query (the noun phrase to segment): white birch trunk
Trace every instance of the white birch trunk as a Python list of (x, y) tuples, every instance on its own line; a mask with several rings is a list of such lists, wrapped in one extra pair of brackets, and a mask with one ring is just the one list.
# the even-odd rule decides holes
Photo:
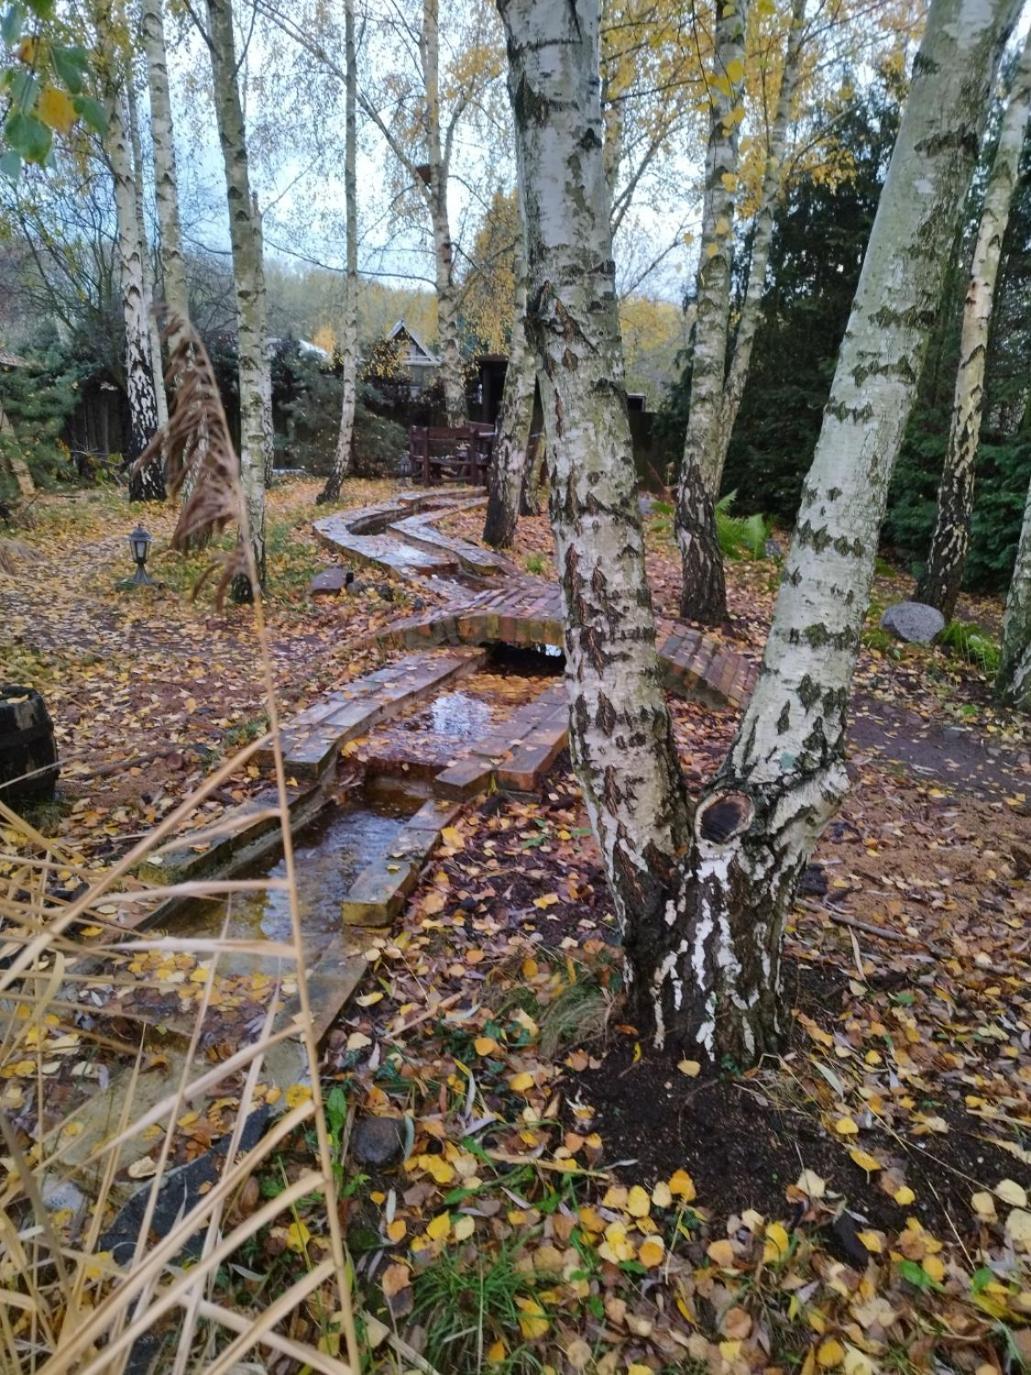
[(346, 266), (343, 325), (341, 333), (342, 379), (341, 419), (333, 466), (325, 484), (317, 499), (320, 503), (336, 501), (340, 495), (343, 479), (351, 472), (357, 388), (358, 356), (358, 230), (356, 157), (357, 151), (357, 71), (354, 0), (345, 0), (345, 160)]
[(146, 228), (144, 179), (141, 136), (135, 87), (131, 78), (127, 84), (127, 109), (133, 165), (133, 181), (138, 237), (143, 261), (144, 307), (148, 329), (148, 338), (151, 369), (155, 393), (158, 426), (161, 430), (167, 425), (168, 417), (167, 397), (165, 392), (160, 333), (154, 308), (153, 269)]
[(267, 292), (264, 267), (263, 223), (257, 195), (252, 192), (252, 213), (257, 246), (257, 281), (259, 308), (259, 324), (262, 342), (262, 369), (261, 384), (262, 406), (262, 445), (264, 480), (266, 488), (272, 486), (275, 457), (275, 441), (273, 416), (272, 357), (269, 338)]
[(904, 118), (869, 245), (757, 685), (727, 761), (690, 818), (657, 675), (653, 620), (647, 587), (626, 416), (608, 231), (597, 80), (598, 0), (498, 0), (506, 26), (528, 245), (531, 335), (538, 358), (554, 474), (552, 509), (564, 598), (572, 748), (623, 930), (632, 1017), (656, 1044), (691, 1050), (711, 1063), (749, 1064), (780, 1045), (784, 1030), (779, 973), (782, 919), (815, 840), (844, 793), (843, 743), (847, 702), (872, 575), (887, 486), (906, 421), (1001, 47), (1017, 11), (1017, 0), (933, 0)]
[(718, 498), (728, 449), (747, 380), (764, 291), (778, 203), (783, 189), (783, 166), (794, 100), (799, 81), (803, 43), (806, 0), (793, 0), (780, 86), (771, 127), (759, 207), (754, 220), (748, 275), (717, 422), (714, 428), (712, 454), (705, 466), (708, 490), (714, 501)]
[(1001, 663), (995, 686), (997, 695), (1003, 702), (1031, 711), (1031, 485), (1029, 487), (1017, 555), (1007, 597), (1004, 619)]
[[(113, 175), (116, 216), (120, 283), (125, 339), (125, 377), (130, 416), (130, 433), (127, 460), (133, 464), (149, 443), (158, 426), (157, 405), (150, 356), (149, 329), (146, 306), (145, 267), (140, 236), (132, 155), (119, 97), (115, 96), (109, 103), (105, 147)], [(142, 470), (131, 475), (129, 485), (129, 500), (163, 500), (165, 492), (160, 460), (153, 460)]]
[(748, 0), (717, 0), (715, 69), (709, 85), (710, 119), (697, 284), (690, 400), (678, 497), (676, 529), (682, 562), (681, 615), (710, 624), (724, 620), (726, 607), (721, 567), (716, 578), (708, 552), (717, 548), (714, 516), (702, 496), (702, 489), (715, 501), (713, 462), (725, 383), (729, 329), (734, 216), (739, 166), (739, 131), (744, 89), (744, 36)]
[(916, 598), (938, 608), (948, 621), (952, 619), (961, 588), (968, 549), (977, 460), (984, 401), (985, 362), (999, 265), (1031, 107), (1031, 36), (1030, 32), (1016, 68), (1007, 104), (1003, 114), (974, 249), (961, 326), (960, 355), (948, 441), (938, 496), (937, 514), (926, 568), (918, 583)]
[(439, 75), (439, 0), (423, 0), (423, 22), (420, 34), (420, 53), (426, 101), (429, 210), (433, 234), (441, 379), (444, 392), (447, 425), (461, 425), (466, 413), (464, 374), (458, 335), (458, 307), (454, 276), (454, 253), (449, 220), (448, 199), (449, 168), (441, 133)]
[[(146, 61), (150, 108), (156, 208), (160, 238), (159, 247), (164, 303), (169, 314), (189, 323), (189, 305), (179, 212), (177, 169), (163, 21), (163, 0), (142, 0), (142, 35)], [(174, 338), (169, 341), (173, 349), (176, 342)]]
[[(261, 243), (252, 205), (245, 128), (238, 86), (231, 0), (207, 0), (208, 40), (212, 69), (214, 102), (224, 166), (231, 239), (238, 322), (238, 360), (241, 440), (240, 449), (241, 473), (251, 546), (260, 582), (265, 582), (265, 466), (264, 381), (266, 346), (261, 317)], [(238, 601), (254, 594), (240, 583), (233, 588)]]
[(637, 922), (660, 922), (676, 866), (689, 838), (687, 805), (659, 674), (629, 428), (602, 149), (597, 0), (576, 0), (558, 7), (545, 0), (498, 0), (508, 37), (510, 77), (527, 253), (528, 334), (536, 355), (551, 468), (551, 504), (564, 606), (572, 755), (603, 853), (616, 910), (630, 952)]
[(508, 362), (489, 476), (488, 502), (483, 535), (484, 541), (498, 550), (512, 547), (517, 526), (529, 448), (536, 383), (536, 370), (526, 331), (526, 272), (524, 247), (517, 243), (515, 264), (516, 298)]

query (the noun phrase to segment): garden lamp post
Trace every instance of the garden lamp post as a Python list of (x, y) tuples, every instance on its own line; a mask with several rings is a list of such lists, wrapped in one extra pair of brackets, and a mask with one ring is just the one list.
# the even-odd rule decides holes
[(152, 539), (148, 532), (141, 525), (137, 525), (136, 529), (128, 536), (128, 540), (132, 554), (137, 566), (135, 573), (131, 581), (133, 585), (154, 585), (154, 581), (146, 572), (145, 565)]

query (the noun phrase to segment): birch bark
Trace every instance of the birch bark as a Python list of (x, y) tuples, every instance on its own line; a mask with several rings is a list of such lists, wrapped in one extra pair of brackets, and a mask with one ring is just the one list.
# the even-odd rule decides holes
[(1003, 641), (1000, 668), (996, 682), (996, 694), (1003, 702), (1031, 711), (1031, 486), (1029, 486), (1022, 527), (1015, 564), (1007, 597), (1003, 627)]
[[(133, 162), (120, 97), (115, 95), (109, 102), (105, 147), (114, 182), (120, 286), (125, 337), (125, 379), (130, 418), (130, 431), (127, 461), (134, 464), (158, 428), (157, 404), (151, 365), (143, 251), (140, 241)], [(143, 469), (130, 475), (129, 500), (163, 500), (165, 495), (164, 481), (160, 460), (156, 458)]]
[[(177, 169), (163, 20), (163, 0), (142, 0), (142, 35), (146, 61), (150, 108), (156, 208), (159, 232), (159, 248), (165, 305), (170, 315), (189, 323), (189, 303), (179, 214)], [(177, 341), (173, 337), (169, 342), (173, 350)]]
[(526, 273), (524, 248), (517, 244), (515, 268), (516, 278), (516, 298), (508, 362), (489, 478), (488, 500), (483, 537), (486, 543), (497, 549), (511, 548), (515, 536), (529, 448), (536, 382), (535, 360), (526, 335)]
[(160, 333), (154, 308), (153, 269), (146, 230), (145, 199), (142, 147), (136, 92), (131, 77), (126, 87), (128, 120), (133, 167), (133, 184), (138, 237), (143, 263), (143, 293), (145, 317), (147, 324), (149, 356), (155, 396), (158, 427), (164, 429), (168, 420), (168, 408), (164, 382)]
[(419, 46), (426, 98), (427, 146), (429, 176), (428, 191), (435, 255), (435, 279), (438, 313), (438, 330), (442, 380), (448, 426), (457, 426), (462, 422), (466, 411), (464, 376), (458, 336), (458, 313), (454, 274), (454, 257), (447, 201), (449, 169), (441, 134), (439, 76), (439, 56), (440, 46), (438, 0), (424, 0)]
[(537, 355), (554, 476), (551, 506), (563, 591), (572, 748), (623, 932), (632, 1017), (655, 1044), (691, 1050), (711, 1063), (750, 1064), (781, 1043), (784, 1025), (779, 973), (782, 924), (799, 872), (847, 787), (842, 750), (846, 709), (890, 474), (900, 443), (1000, 50), (1018, 9), (1018, 0), (933, 0), (904, 118), (869, 245), (757, 685), (728, 758), (693, 813), (687, 802), (659, 680), (626, 413), (607, 214), (598, 92), (598, 0), (497, 0), (506, 27), (528, 250), (530, 335)]
[(317, 499), (319, 503), (335, 501), (339, 498), (343, 479), (351, 471), (357, 384), (358, 356), (358, 268), (357, 251), (358, 231), (356, 158), (357, 148), (357, 71), (354, 0), (345, 0), (345, 204), (346, 266), (343, 325), (341, 335), (342, 371), (342, 392), (341, 419), (333, 466), (325, 484)]
[(916, 598), (940, 609), (947, 622), (953, 618), (962, 583), (968, 549), (977, 459), (984, 401), (985, 362), (1000, 259), (1031, 108), (1031, 32), (1018, 62), (1002, 119), (974, 249), (961, 326), (960, 354), (947, 447), (939, 490), (936, 518), (927, 564), (917, 586)]
[(739, 160), (739, 133), (745, 76), (744, 37), (748, 0), (716, 0), (715, 69), (709, 84), (710, 117), (701, 237), (696, 285), (696, 311), (689, 410), (678, 495), (676, 530), (682, 563), (681, 616), (713, 624), (726, 618), (725, 595), (717, 604), (713, 595), (721, 589), (722, 577), (706, 577), (702, 586), (696, 581), (699, 570), (706, 571), (707, 556), (713, 548), (718, 553), (714, 516), (699, 526), (708, 508), (696, 499), (701, 485), (715, 498), (711, 466), (720, 418), (728, 349), (734, 216)]
[[(261, 244), (252, 204), (245, 128), (238, 86), (231, 0), (207, 0), (208, 31), (206, 35), (211, 59), (215, 110), (223, 159), (229, 217), (238, 324), (238, 360), (241, 438), (240, 452), (241, 474), (251, 546), (260, 582), (265, 583), (265, 445), (263, 383), (266, 347), (261, 318)], [(236, 600), (248, 600), (254, 593), (243, 578), (233, 587)]]
[(707, 488), (714, 501), (718, 498), (727, 452), (747, 380), (765, 285), (778, 203), (783, 189), (783, 166), (794, 101), (798, 86), (803, 48), (806, 0), (793, 0), (781, 81), (770, 132), (760, 200), (753, 227), (751, 253), (745, 290), (713, 440), (712, 454), (705, 466)]
[(259, 324), (262, 346), (261, 394), (262, 406), (262, 462), (265, 487), (270, 487), (273, 481), (275, 454), (272, 377), (272, 355), (268, 327), (268, 309), (266, 279), (264, 269), (263, 221), (256, 193), (252, 192), (252, 212), (257, 248), (257, 285)]

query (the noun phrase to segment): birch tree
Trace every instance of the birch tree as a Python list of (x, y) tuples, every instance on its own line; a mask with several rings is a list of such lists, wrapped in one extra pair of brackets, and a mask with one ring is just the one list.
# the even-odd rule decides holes
[(709, 86), (710, 116), (696, 297), (690, 404), (678, 495), (676, 528), (683, 569), (682, 614), (709, 623), (720, 622), (727, 614), (722, 569), (713, 569), (706, 553), (715, 543), (715, 519), (712, 511), (711, 464), (721, 412), (730, 321), (733, 224), (739, 160), (739, 125), (743, 117), (744, 45), (747, 0), (716, 0), (715, 67)]
[(1016, 558), (1005, 607), (1001, 661), (995, 687), (997, 695), (1004, 703), (1031, 710), (1031, 485), (1029, 487)]
[[(265, 444), (263, 378), (267, 349), (261, 318), (261, 240), (251, 195), (246, 134), (238, 82), (238, 69), (231, 0), (206, 0), (207, 29), (204, 35), (210, 54), (214, 103), (224, 166), (237, 311), (241, 481), (245, 498), (249, 535), (260, 582), (265, 580)], [(233, 594), (236, 600), (248, 600), (254, 593), (243, 576), (234, 583)]]
[(343, 479), (351, 470), (356, 402), (358, 359), (358, 252), (357, 171), (357, 68), (354, 0), (345, 0), (344, 65), (345, 112), (345, 245), (346, 263), (343, 314), (340, 347), (342, 362), (342, 393), (341, 418), (333, 465), (317, 501), (321, 503), (339, 500)]
[(535, 360), (526, 335), (526, 275), (524, 246), (518, 243), (516, 254), (516, 300), (502, 402), (497, 422), (495, 444), (489, 473), (488, 498), (483, 537), (486, 542), (497, 549), (511, 548), (515, 536), (528, 456), (536, 383)]
[[(130, 430), (127, 461), (132, 464), (144, 451), (158, 427), (157, 401), (152, 370), (144, 254), (140, 240), (134, 167), (120, 96), (116, 94), (109, 99), (105, 149), (114, 184), (120, 288), (125, 340), (125, 381), (130, 417)], [(130, 476), (129, 500), (164, 500), (165, 490), (160, 460), (156, 459)]]
[(268, 319), (268, 302), (264, 263), (264, 241), (263, 222), (257, 195), (252, 192), (252, 215), (256, 243), (258, 318), (261, 341), (262, 465), (265, 487), (271, 486), (273, 480), (275, 453), (273, 407), (271, 342), (269, 338)]
[(146, 227), (144, 173), (140, 124), (134, 77), (131, 73), (126, 88), (126, 106), (132, 156), (134, 195), (138, 237), (143, 263), (143, 284), (145, 317), (147, 322), (150, 363), (155, 393), (158, 427), (162, 428), (167, 424), (168, 410), (163, 373), (160, 332), (154, 307), (153, 268)]
[(751, 1064), (781, 1044), (786, 1029), (780, 982), (781, 932), (798, 876), (848, 784), (843, 758), (846, 711), (891, 471), (900, 444), (1001, 47), (1017, 12), (1018, 0), (932, 0), (908, 103), (876, 218), (755, 691), (724, 764), (693, 807), (687, 796), (659, 678), (624, 394), (603, 165), (598, 73), (598, 0), (497, 0), (506, 27), (527, 239), (531, 337), (538, 359), (553, 478), (551, 507), (563, 596), (572, 754), (601, 851), (623, 938), (631, 1017), (655, 1045), (690, 1051), (711, 1064)]
[(962, 582), (969, 542), (977, 459), (984, 401), (985, 362), (1000, 259), (1031, 108), (1031, 32), (1016, 67), (987, 184), (964, 303), (960, 342), (960, 353), (946, 453), (938, 496), (937, 513), (927, 564), (917, 586), (916, 598), (938, 608), (948, 622), (953, 618)]
[[(163, 16), (163, 0), (142, 0), (142, 40), (145, 56), (150, 109), (155, 201), (159, 234), (159, 254), (165, 307), (172, 318), (189, 324), (189, 306), (178, 197), (178, 179)], [(171, 338), (169, 347), (174, 350), (176, 339)]]
[(728, 448), (748, 377), (753, 346), (759, 322), (778, 204), (783, 190), (785, 158), (794, 101), (798, 88), (802, 62), (806, 0), (792, 0), (781, 79), (770, 129), (760, 199), (752, 225), (751, 246), (746, 283), (710, 451), (703, 466), (706, 487), (713, 500), (718, 497)]

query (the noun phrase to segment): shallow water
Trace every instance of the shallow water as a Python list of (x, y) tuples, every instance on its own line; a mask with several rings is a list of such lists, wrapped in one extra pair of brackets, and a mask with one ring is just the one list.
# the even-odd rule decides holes
[[(341, 929), (340, 904), (359, 872), (387, 851), (406, 822), (402, 814), (359, 806), (344, 808), (331, 805), (294, 839), (295, 869), (306, 957), (310, 962)], [(226, 935), (229, 939), (290, 941), (291, 934), (289, 893), (275, 890), (265, 893), (233, 894), (224, 902), (210, 903), (170, 924), (169, 933), (178, 936), (218, 936), (228, 916)], [(252, 877), (285, 878), (285, 864), (282, 858), (269, 867), (259, 869)], [(234, 968), (256, 967), (260, 957), (236, 956), (232, 961)], [(225, 960), (220, 960), (219, 968), (229, 973)]]

